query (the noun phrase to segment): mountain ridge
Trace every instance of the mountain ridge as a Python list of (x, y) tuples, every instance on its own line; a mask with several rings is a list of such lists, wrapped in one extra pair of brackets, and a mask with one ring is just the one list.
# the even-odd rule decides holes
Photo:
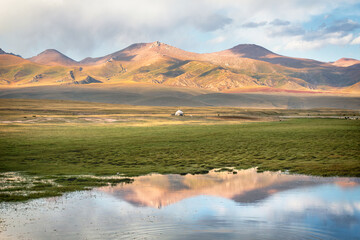
[(6, 54), (15, 56), (20, 57), (22, 56), (12, 53), (9, 53), (4, 51), (4, 50), (0, 48), (0, 54)]
[[(91, 58), (86, 58), (80, 61), (76, 61), (54, 49), (49, 49), (23, 62), (18, 59), (16, 64), (9, 66), (9, 59), (0, 54), (0, 84), (7, 86), (29, 86), (75, 84), (81, 82), (89, 84), (136, 83), (142, 83), (159, 84), (177, 87), (184, 87), (206, 89), (223, 92), (242, 89), (285, 89), (293, 91), (312, 91), (317, 92), (338, 91), (344, 88), (355, 90), (359, 87), (350, 87), (360, 82), (360, 65), (354, 64), (345, 67), (332, 63), (327, 63), (309, 59), (287, 57), (275, 53), (261, 46), (253, 44), (240, 44), (226, 50), (210, 53), (193, 53), (157, 41), (149, 43), (137, 43), (115, 52), (101, 57)], [(96, 79), (96, 81), (86, 81), (86, 79)], [(353, 59), (351, 63), (359, 60)]]

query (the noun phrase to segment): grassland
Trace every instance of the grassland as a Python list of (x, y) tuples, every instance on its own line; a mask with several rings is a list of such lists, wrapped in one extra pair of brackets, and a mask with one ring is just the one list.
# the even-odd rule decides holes
[[(169, 115), (178, 109), (169, 107), (139, 107), (109, 104), (93, 104), (81, 102), (38, 100), (1, 100), (0, 113), (0, 200), (7, 201), (24, 200), (37, 197), (55, 196), (67, 191), (81, 190), (96, 186), (130, 181), (129, 177), (155, 172), (187, 174), (204, 173), (214, 168), (231, 167), (242, 169), (257, 167), (259, 171), (270, 170), (289, 170), (290, 172), (323, 176), (360, 176), (360, 120), (354, 120), (360, 115), (355, 111), (323, 109), (311, 110), (291, 110), (277, 109), (269, 110), (209, 107), (203, 108), (182, 108), (187, 115), (181, 118)], [(344, 120), (344, 116), (350, 116), (353, 120)], [(296, 117), (291, 120), (285, 117)]]

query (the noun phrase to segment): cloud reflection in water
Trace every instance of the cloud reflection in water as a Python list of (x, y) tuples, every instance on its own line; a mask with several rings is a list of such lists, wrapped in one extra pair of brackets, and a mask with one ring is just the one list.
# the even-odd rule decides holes
[(0, 233), (0, 239), (17, 239), (21, 238), (40, 239), (143, 239), (302, 239), (314, 238), (321, 239), (355, 239), (359, 236), (360, 222), (360, 187), (358, 178), (323, 178), (265, 172), (257, 173), (253, 168), (235, 174), (224, 172), (219, 173), (213, 172), (206, 175), (161, 175), (155, 174), (136, 178), (134, 183), (102, 188), (93, 191), (72, 193), (59, 198), (37, 200), (26, 203), (0, 205), (0, 213), (5, 230)]

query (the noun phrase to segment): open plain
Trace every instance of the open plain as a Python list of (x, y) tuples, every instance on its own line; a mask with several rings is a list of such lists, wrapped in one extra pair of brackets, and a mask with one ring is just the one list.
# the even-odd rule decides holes
[(259, 171), (270, 170), (324, 176), (360, 176), (360, 127), (359, 112), (354, 110), (324, 109), (298, 110), (286, 109), (266, 109), (227, 107), (181, 107), (186, 116), (174, 116), (177, 107), (136, 106), (59, 100), (41, 100), (1, 99), (0, 116), (0, 169), (2, 178), (0, 193), (2, 201), (15, 201), (47, 196), (60, 195), (65, 192), (86, 189), (97, 186), (131, 181), (130, 177), (153, 173), (173, 173), (184, 174), (207, 173), (210, 169), (231, 167), (238, 169), (257, 167)]

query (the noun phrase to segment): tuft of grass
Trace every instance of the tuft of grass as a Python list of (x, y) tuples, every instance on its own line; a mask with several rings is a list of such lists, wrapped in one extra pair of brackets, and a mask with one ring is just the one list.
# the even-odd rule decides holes
[(233, 169), (232, 168), (225, 167), (215, 170), (215, 172), (233, 172)]
[(29, 177), (22, 181), (11, 183), (6, 185), (2, 184), (2, 188), (0, 190), (0, 201), (24, 201), (29, 200), (34, 198), (49, 197), (60, 196), (67, 192), (89, 190), (94, 187), (99, 187), (109, 185), (116, 185), (120, 183), (131, 183), (133, 180), (129, 178), (101, 178), (78, 176), (65, 177), (57, 176), (46, 176), (41, 178), (37, 177), (33, 178)]

